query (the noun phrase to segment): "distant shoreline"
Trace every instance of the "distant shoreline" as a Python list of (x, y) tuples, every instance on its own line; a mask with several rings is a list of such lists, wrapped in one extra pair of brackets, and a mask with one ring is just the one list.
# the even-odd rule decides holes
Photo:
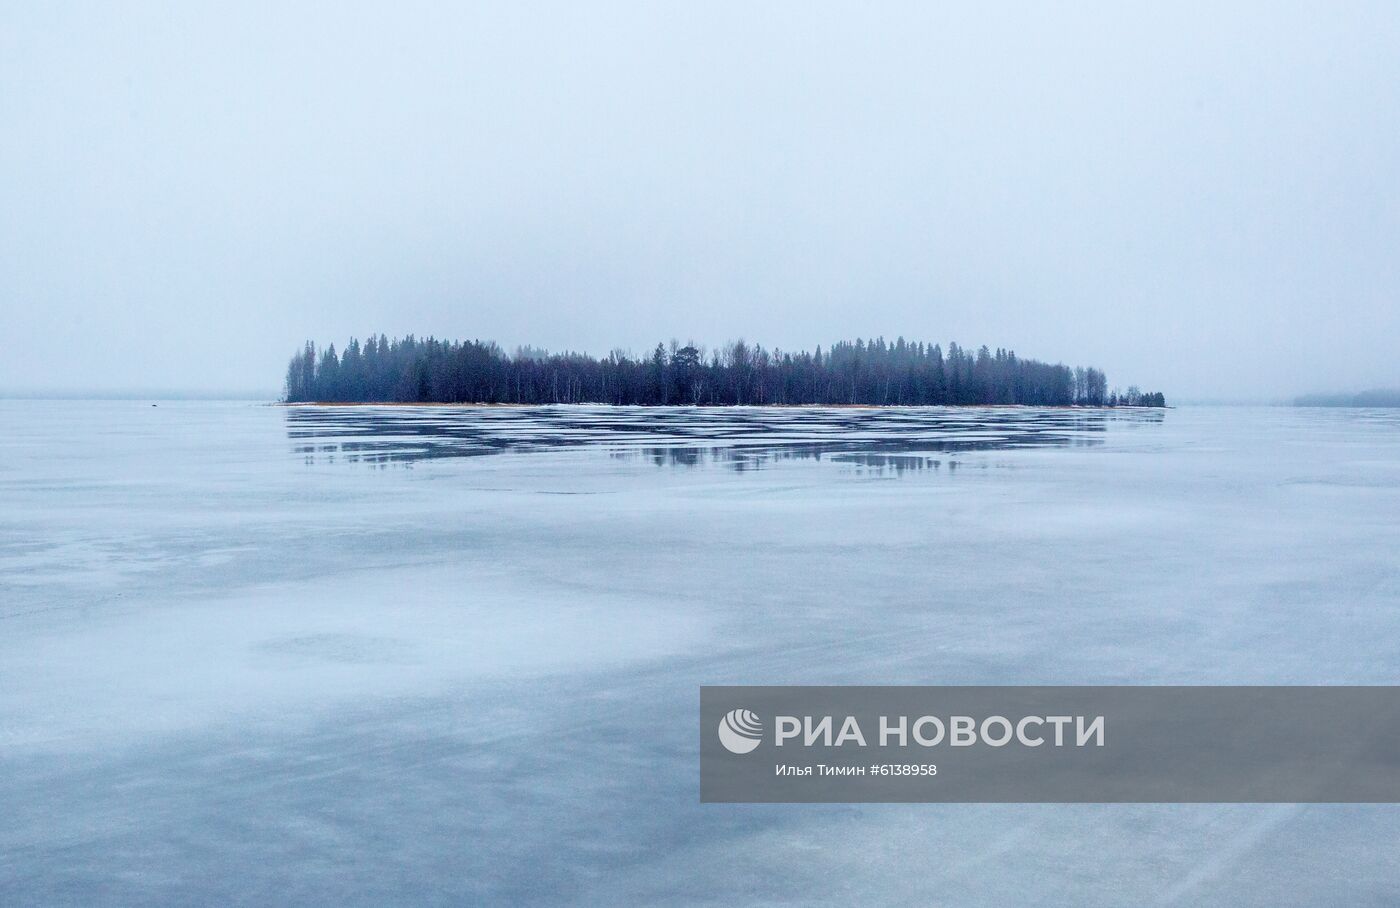
[(1357, 408), (1400, 408), (1400, 389), (1374, 389), (1366, 391), (1351, 393), (1323, 393), (1304, 395), (1294, 399), (1293, 405), (1300, 407)]

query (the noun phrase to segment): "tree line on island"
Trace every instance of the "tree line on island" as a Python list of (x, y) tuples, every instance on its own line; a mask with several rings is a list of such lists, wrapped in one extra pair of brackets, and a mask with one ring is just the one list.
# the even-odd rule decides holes
[(877, 339), (838, 342), (825, 350), (791, 352), (735, 341), (707, 352), (693, 343), (658, 345), (648, 356), (637, 358), (618, 350), (601, 359), (579, 353), (549, 353), (526, 346), (509, 355), (494, 342), (406, 338), (391, 340), (381, 334), (362, 343), (352, 338), (341, 353), (332, 345), (320, 350), (310, 341), (289, 361), (284, 398), (289, 402), (345, 402), (668, 405), (919, 405), (1166, 406), (1161, 392), (1109, 391), (1104, 373), (1096, 368), (1076, 368), (1019, 357), (1012, 351), (982, 347), (974, 351), (950, 342), (946, 351), (938, 344)]

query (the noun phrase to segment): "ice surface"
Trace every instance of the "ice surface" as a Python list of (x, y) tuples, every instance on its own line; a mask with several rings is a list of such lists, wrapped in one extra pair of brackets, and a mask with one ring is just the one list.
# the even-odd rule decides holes
[(1392, 904), (1400, 898), (1400, 809), (1387, 806), (699, 805), (696, 713), (700, 683), (1398, 683), (1400, 677), (1400, 418), (1380, 411), (1188, 408), (1171, 411), (495, 408), (282, 408), (250, 404), (0, 401), (0, 904), (554, 903)]

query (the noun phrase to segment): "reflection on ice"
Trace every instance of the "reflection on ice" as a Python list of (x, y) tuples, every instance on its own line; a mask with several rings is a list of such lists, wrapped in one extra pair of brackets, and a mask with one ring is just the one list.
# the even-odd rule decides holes
[[(876, 453), (845, 450), (842, 445), (793, 445), (788, 447), (716, 448), (682, 447), (652, 447), (612, 452), (612, 457), (622, 460), (642, 458), (660, 467), (677, 467), (724, 466), (740, 473), (780, 462), (811, 460), (846, 465), (880, 475), (890, 473), (898, 476), (910, 472), (941, 469), (944, 465), (944, 459), (921, 453)], [(1088, 438), (1072, 441), (1077, 445), (1092, 445), (1100, 443), (1099, 439)], [(950, 459), (946, 461), (949, 471), (956, 470), (959, 461)], [(943, 449), (950, 453), (974, 448), (957, 447)], [(980, 450), (991, 449), (986, 445), (975, 448)]]
[[(549, 407), (507, 408), (484, 407), (300, 406), (287, 409), (287, 426), (295, 451), (311, 461), (341, 459), (353, 462), (387, 463), (586, 446), (602, 447), (617, 457), (647, 457), (658, 465), (691, 467), (722, 463), (742, 472), (772, 459), (801, 459), (840, 455), (839, 461), (902, 470), (936, 466), (928, 456), (901, 457), (905, 454), (948, 454), (963, 451), (1100, 444), (1108, 422), (1161, 422), (1162, 411), (1029, 408), (839, 408)], [(888, 459), (877, 462), (853, 459), (873, 452)]]

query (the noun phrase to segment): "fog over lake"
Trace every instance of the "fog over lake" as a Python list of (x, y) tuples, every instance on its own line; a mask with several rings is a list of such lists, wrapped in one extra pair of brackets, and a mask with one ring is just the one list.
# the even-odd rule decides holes
[[(946, 715), (951, 750), (964, 692), (910, 694), (927, 686), (1111, 686), (1127, 705), (1154, 686), (1374, 686), (1357, 712), (1310, 700), (1337, 735), (1303, 721), (1297, 690), (1272, 690), (1298, 746), (1246, 747), (1277, 715), (1237, 688), (1202, 710), (1103, 709), (1110, 743), (1060, 772), (1019, 734), (1004, 763), (888, 748), (943, 763), (864, 763), (846, 795), (982, 797), (975, 780), (1089, 784), (1087, 796), (1389, 796), (1392, 762), (1381, 701), (1400, 690), (1400, 2), (1229, 3), (617, 2), (76, 3), (0, 3), (0, 857), (0, 906), (832, 905), (1079, 906), (1400, 905), (1400, 803), (754, 803), (735, 783), (774, 760), (773, 793), (825, 798), (783, 743), (797, 716), (818, 760), (819, 709), (719, 701), (710, 686), (895, 686)], [(860, 692), (839, 690), (821, 704), (843, 732)], [(1231, 788), (1170, 788), (1156, 764), (1199, 784), (1219, 768)], [(1033, 719), (1061, 732), (1073, 709), (1057, 700)], [(1302, 786), (1255, 760), (1264, 751), (1308, 777)]]
[(1400, 332), (1400, 180), (1399, 6), (1391, 2), (1014, 4), (715, 2), (700, 5), (520, 0), (510, 3), (3, 4), (0, 13), (0, 151), (0, 292), (13, 342), (0, 359), (0, 393), (279, 393), (288, 354), (307, 338), (324, 345), (374, 333), (486, 340), (604, 356), (617, 346), (641, 355), (672, 338), (714, 347), (739, 338), (790, 351), (864, 337), (1014, 349), (1020, 356), (1103, 368), (1112, 385), (1164, 391), (1169, 400), (1280, 401), (1301, 393), (1400, 387), (1394, 355)]
[(700, 805), (696, 713), (700, 684), (1394, 684), (1400, 667), (1400, 413), (1371, 410), (1181, 408), (1176, 410), (277, 407), (260, 403), (0, 402), (0, 903), (683, 903), (710, 902), (1056, 904), (1395, 903), (1400, 884), (1388, 844), (1400, 838), (1400, 812), (1386, 805)]

